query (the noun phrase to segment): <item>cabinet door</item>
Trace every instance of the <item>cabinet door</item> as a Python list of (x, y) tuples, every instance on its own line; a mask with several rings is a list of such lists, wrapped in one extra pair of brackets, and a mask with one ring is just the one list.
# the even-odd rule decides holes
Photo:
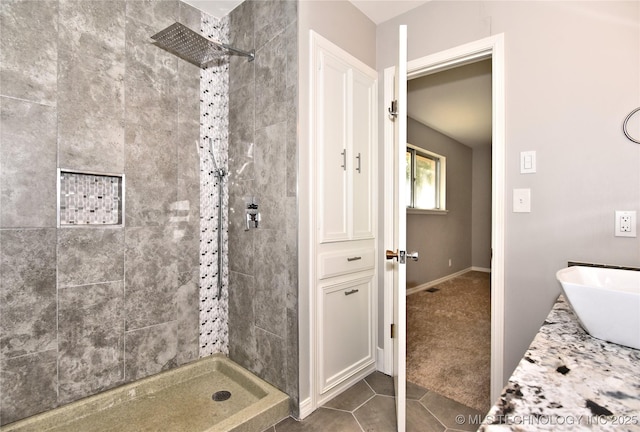
[(327, 52), (321, 50), (319, 54), (318, 93), (316, 135), (317, 139), (318, 195), (318, 215), (319, 239), (321, 243), (326, 242), (346, 240), (349, 238), (347, 199), (347, 123), (349, 119), (347, 104), (349, 65)]
[(353, 164), (350, 171), (352, 182), (351, 198), (350, 202), (352, 218), (352, 239), (374, 238), (373, 209), (375, 209), (373, 191), (374, 153), (375, 145), (374, 141), (376, 124), (375, 120), (376, 80), (354, 68), (352, 80), (351, 136), (351, 155)]
[(318, 243), (325, 243), (374, 238), (376, 210), (375, 191), (376, 154), (377, 148), (376, 138), (377, 134), (376, 112), (377, 102), (377, 72), (324, 39), (314, 36), (316, 43), (313, 51), (312, 84), (312, 127), (314, 132), (316, 161), (316, 190)]
[(319, 290), (320, 296), (319, 350), (320, 362), (320, 393), (326, 392), (359, 370), (373, 363), (374, 359), (373, 352), (374, 341), (373, 334), (372, 307), (372, 275), (365, 277), (356, 278), (342, 283), (322, 285)]

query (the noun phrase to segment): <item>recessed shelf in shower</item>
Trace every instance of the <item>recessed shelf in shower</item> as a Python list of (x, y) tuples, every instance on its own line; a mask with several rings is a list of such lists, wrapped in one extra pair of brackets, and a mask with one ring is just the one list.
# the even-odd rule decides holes
[(124, 174), (110, 174), (92, 173), (58, 169), (58, 226), (65, 226), (110, 225), (120, 226), (124, 225)]

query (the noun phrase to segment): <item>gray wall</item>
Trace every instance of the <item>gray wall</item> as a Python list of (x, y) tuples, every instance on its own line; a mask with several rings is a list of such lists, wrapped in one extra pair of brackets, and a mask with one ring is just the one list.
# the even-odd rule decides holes
[[(640, 104), (640, 6), (639, 2), (509, 2), (448, 2), (433, 1), (378, 26), (377, 68), (380, 72), (395, 62), (398, 24), (408, 24), (409, 60), (414, 59), (494, 34), (505, 33), (506, 89), (506, 135), (505, 308), (504, 379), (508, 378), (538, 330), (560, 291), (555, 274), (569, 259), (637, 266), (640, 262), (640, 240), (636, 238), (617, 238), (613, 236), (614, 210), (640, 210), (640, 147), (627, 140), (621, 132), (621, 123), (627, 113)], [(511, 213), (513, 188), (532, 188), (532, 213)], [(538, 158), (538, 173), (524, 175), (519, 174), (519, 153), (536, 149)]]
[(315, 258), (308, 253), (311, 247), (310, 242), (313, 236), (309, 222), (311, 220), (310, 205), (313, 196), (310, 188), (311, 180), (308, 174), (308, 165), (316, 162), (308, 151), (309, 123), (309, 30), (313, 30), (371, 67), (375, 67), (376, 45), (376, 26), (352, 4), (345, 0), (336, 1), (306, 0), (299, 3), (299, 51), (300, 85), (299, 104), (300, 112), (298, 117), (300, 142), (299, 151), (299, 164), (300, 168), (298, 181), (299, 197), (299, 249), (301, 253), (299, 258), (301, 279), (299, 292), (300, 312), (300, 400), (303, 401), (311, 396), (312, 371), (308, 369), (310, 365), (310, 349), (309, 296), (313, 294), (314, 281), (309, 280), (309, 265)]
[(472, 236), (471, 265), (476, 268), (491, 269), (491, 241), (492, 197), (491, 183), (492, 169), (492, 151), (491, 146), (476, 147), (472, 151), (472, 217), (471, 234)]
[[(0, 105), (2, 126), (0, 133), (0, 423), (4, 424), (198, 358), (199, 166), (195, 143), (199, 141), (199, 70), (150, 44), (148, 37), (178, 19), (198, 29), (201, 13), (176, 1), (151, 2), (129, 1), (1, 1), (0, 17), (3, 37), (0, 42)], [(96, 227), (56, 228), (56, 167), (126, 174), (126, 228)], [(188, 217), (173, 221), (172, 203), (189, 201)]]
[[(245, 58), (232, 58), (230, 63), (229, 156), (229, 253), (230, 278), (229, 301), (229, 352), (230, 358), (290, 395), (293, 415), (298, 413), (298, 329), (297, 204), (297, 109), (298, 88), (297, 1), (246, 1), (230, 13), (230, 43), (240, 48), (256, 48), (256, 60), (248, 63)], [(262, 219), (258, 230), (245, 231), (244, 217), (245, 197), (257, 197)]]
[[(446, 214), (407, 214), (407, 250), (418, 251), (421, 259), (417, 262), (410, 261), (407, 265), (407, 287), (412, 287), (441, 278), (456, 272), (469, 268), (472, 264), (472, 149), (449, 137), (440, 133), (413, 119), (408, 117), (407, 130), (407, 142), (446, 157)], [(453, 266), (447, 264), (450, 258)]]

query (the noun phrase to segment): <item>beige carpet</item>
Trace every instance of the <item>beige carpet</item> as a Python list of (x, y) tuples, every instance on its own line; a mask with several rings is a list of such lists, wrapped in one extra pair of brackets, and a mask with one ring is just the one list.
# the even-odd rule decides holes
[(490, 274), (472, 271), (433, 287), (435, 292), (423, 291), (407, 296), (407, 380), (482, 412), (487, 412), (491, 406), (490, 393)]

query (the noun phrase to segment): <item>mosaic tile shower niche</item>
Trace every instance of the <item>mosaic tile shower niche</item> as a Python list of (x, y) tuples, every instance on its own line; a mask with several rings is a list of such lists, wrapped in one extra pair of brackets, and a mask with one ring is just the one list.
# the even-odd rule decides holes
[[(228, 354), (228, 258), (224, 251), (228, 250), (227, 220), (228, 208), (227, 176), (222, 178), (223, 209), (221, 224), (218, 223), (218, 179), (214, 173), (214, 164), (210, 150), (212, 151), (218, 166), (228, 173), (228, 140), (229, 66), (227, 57), (222, 57), (219, 62), (201, 70), (200, 89), (201, 119), (200, 128), (200, 219), (200, 335), (200, 358), (216, 353)], [(202, 14), (201, 33), (207, 38), (227, 43), (229, 38), (229, 22), (227, 17), (219, 19)], [(222, 268), (218, 269), (218, 226), (223, 230), (222, 243)], [(223, 285), (220, 298), (218, 298), (218, 274), (221, 275)]]
[(58, 199), (58, 218), (59, 226), (88, 225), (123, 225), (124, 205), (124, 175), (111, 175), (93, 174), (69, 171), (59, 170), (58, 180), (59, 184)]

